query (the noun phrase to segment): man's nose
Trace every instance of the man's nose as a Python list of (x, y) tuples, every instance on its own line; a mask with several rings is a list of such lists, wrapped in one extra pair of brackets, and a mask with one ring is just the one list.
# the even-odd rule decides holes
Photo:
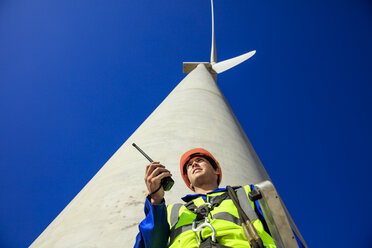
[(192, 168), (196, 166), (197, 165), (199, 164), (195, 161), (193, 161), (192, 164)]

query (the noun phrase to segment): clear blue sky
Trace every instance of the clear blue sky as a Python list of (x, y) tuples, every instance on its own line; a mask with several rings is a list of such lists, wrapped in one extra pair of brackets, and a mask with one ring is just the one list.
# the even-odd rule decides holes
[[(183, 78), (182, 61), (208, 61), (210, 54), (210, 0), (105, 1), (101, 0), (32, 0), (1, 0), (0, 8), (0, 247), (8, 248), (27, 247), (47, 226), (94, 175), (120, 146)], [(218, 60), (224, 60), (255, 49), (258, 53), (247, 62), (219, 76), (218, 82), (264, 165), (278, 189), (296, 223), (310, 247), (372, 247), (370, 224), (372, 220), (370, 190), (371, 157), (372, 55), (372, 3), (368, 0), (257, 1), (249, 0), (215, 0), (215, 14)]]

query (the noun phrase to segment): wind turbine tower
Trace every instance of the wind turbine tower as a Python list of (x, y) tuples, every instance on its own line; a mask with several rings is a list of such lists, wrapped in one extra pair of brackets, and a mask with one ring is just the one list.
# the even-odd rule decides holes
[(171, 191), (166, 192), (166, 204), (181, 202), (180, 197), (192, 193), (184, 184), (179, 172), (179, 161), (181, 156), (185, 151), (198, 147), (203, 147), (212, 153), (221, 165), (223, 174), (221, 186), (253, 184), (270, 179), (260, 160), (221, 91), (216, 83), (217, 74), (221, 73), (245, 61), (254, 55), (256, 51), (252, 51), (228, 60), (217, 62), (217, 55), (214, 28), (213, 0), (211, 0), (212, 14), (212, 45), (210, 62), (187, 62), (183, 64), (183, 71), (188, 74), (170, 93), (164, 100), (124, 143), (88, 183), (31, 245), (32, 248), (53, 248), (72, 247), (79, 248), (108, 247), (113, 248), (126, 247), (133, 247), (138, 229), (138, 225), (144, 217), (143, 209), (145, 197), (148, 193), (143, 179), (146, 166), (148, 162), (137, 150), (132, 147), (132, 143), (136, 143), (156, 161), (160, 161), (172, 172), (175, 183)]

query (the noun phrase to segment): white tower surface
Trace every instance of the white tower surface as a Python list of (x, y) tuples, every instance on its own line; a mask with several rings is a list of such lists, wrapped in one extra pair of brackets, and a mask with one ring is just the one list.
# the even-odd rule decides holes
[(179, 162), (181, 155), (189, 149), (201, 147), (211, 152), (220, 163), (223, 172), (221, 187), (228, 185), (244, 185), (258, 183), (269, 178), (245, 133), (215, 81), (216, 76), (215, 72), (222, 72), (251, 57), (255, 51), (243, 55), (230, 60), (216, 63), (216, 57), (212, 55), (216, 52), (214, 44), (212, 46), (211, 63), (189, 63), (184, 65), (184, 70), (188, 65), (191, 71), (155, 110), (128, 139), (91, 180), (29, 247), (42, 248), (50, 247), (59, 248), (65, 248), (133, 247), (138, 229), (138, 225), (144, 217), (143, 211), (145, 198), (148, 193), (144, 180), (145, 166), (150, 163), (132, 146), (133, 141), (156, 161), (160, 161), (164, 165), (172, 172), (175, 183), (171, 191), (165, 193), (166, 204), (181, 202), (180, 197), (192, 193), (185, 185), (179, 173)]

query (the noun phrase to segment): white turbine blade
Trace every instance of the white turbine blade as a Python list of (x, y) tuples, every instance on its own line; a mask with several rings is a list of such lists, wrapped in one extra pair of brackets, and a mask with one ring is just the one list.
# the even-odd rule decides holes
[(211, 54), (210, 63), (213, 64), (217, 62), (217, 58), (216, 45), (215, 39), (214, 24), (214, 15), (213, 0), (211, 0), (211, 4), (212, 20), (212, 39), (211, 50)]
[(256, 52), (256, 50), (254, 50), (239, 56), (223, 61), (216, 64), (212, 65), (212, 69), (217, 73), (221, 73), (243, 62), (253, 56)]

